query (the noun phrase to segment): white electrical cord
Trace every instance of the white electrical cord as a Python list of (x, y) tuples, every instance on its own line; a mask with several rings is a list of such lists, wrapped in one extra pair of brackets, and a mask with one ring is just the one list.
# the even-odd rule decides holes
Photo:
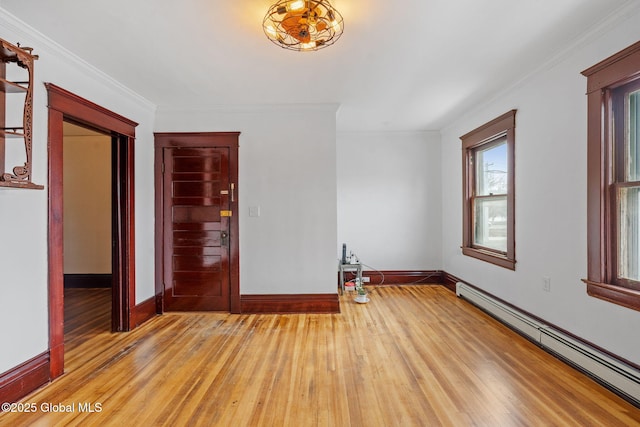
[(381, 281), (376, 285), (378, 286), (382, 285), (384, 283), (385, 279), (384, 273), (383, 273), (380, 271), (371, 266), (364, 263), (360, 263), (364, 266), (367, 267), (381, 275)]
[[(360, 260), (355, 253), (351, 252), (350, 258), (355, 258), (357, 262), (355, 263), (360, 263), (361, 265), (370, 269), (377, 273), (381, 276), (381, 281), (375, 286), (379, 286), (383, 284), (385, 280), (385, 276), (383, 272), (365, 263), (360, 261)], [(427, 275), (413, 282), (409, 283), (403, 283), (403, 285), (409, 285), (418, 284), (423, 282), (438, 274), (434, 272)], [(340, 258), (338, 261), (341, 262)]]

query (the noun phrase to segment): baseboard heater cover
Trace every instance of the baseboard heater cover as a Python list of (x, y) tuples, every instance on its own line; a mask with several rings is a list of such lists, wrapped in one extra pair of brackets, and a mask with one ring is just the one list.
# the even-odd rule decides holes
[(587, 372), (595, 378), (635, 402), (636, 406), (640, 406), (640, 372), (595, 349), (569, 337), (562, 333), (551, 328), (547, 328), (541, 331), (541, 345), (580, 369)]
[(540, 330), (544, 325), (532, 318), (505, 305), (499, 301), (480, 291), (461, 282), (456, 282), (456, 295), (468, 301), (489, 313), (537, 342), (540, 342)]
[(512, 327), (538, 344), (544, 349), (566, 361), (617, 392), (631, 401), (637, 406), (640, 406), (640, 371), (582, 342), (577, 340), (558, 330), (526, 315), (515, 308), (507, 305), (477, 289), (462, 282), (456, 282), (456, 295), (477, 306), (504, 323)]

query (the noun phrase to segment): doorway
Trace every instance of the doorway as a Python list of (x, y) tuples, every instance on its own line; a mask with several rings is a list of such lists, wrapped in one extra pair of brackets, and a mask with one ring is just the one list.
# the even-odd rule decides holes
[[(110, 331), (112, 323), (112, 291), (113, 285), (112, 264), (114, 243), (116, 238), (113, 234), (112, 171), (113, 167), (112, 154), (112, 139), (110, 135), (66, 120), (63, 124), (63, 210), (64, 296), (65, 350), (69, 352), (70, 338), (88, 326), (100, 332)], [(88, 322), (84, 318), (91, 315), (97, 318)], [(83, 309), (90, 310), (86, 314)]]
[(49, 333), (50, 379), (54, 379), (64, 373), (64, 247), (63, 224), (64, 219), (63, 200), (63, 158), (64, 122), (71, 122), (110, 136), (111, 140), (112, 200), (112, 317), (112, 331), (128, 331), (133, 324), (131, 317), (135, 307), (135, 294), (134, 210), (134, 185), (133, 176), (135, 128), (138, 124), (47, 82), (49, 111), (48, 140), (49, 144), (48, 211), (49, 242), (48, 246), (49, 268)]

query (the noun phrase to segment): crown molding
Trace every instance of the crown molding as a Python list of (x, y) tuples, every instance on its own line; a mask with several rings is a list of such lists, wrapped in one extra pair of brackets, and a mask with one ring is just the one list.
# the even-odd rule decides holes
[(493, 94), (482, 102), (474, 105), (465, 111), (461, 112), (457, 117), (443, 120), (445, 124), (440, 129), (443, 134), (455, 128), (458, 123), (480, 111), (486, 111), (488, 106), (515, 90), (525, 85), (542, 72), (551, 69), (563, 61), (574, 52), (581, 49), (600, 38), (607, 33), (613, 30), (623, 22), (634, 18), (640, 14), (640, 3), (636, 0), (629, 0), (621, 6), (602, 18), (599, 22), (575, 37), (562, 46), (554, 53), (548, 57), (546, 61), (541, 62), (538, 67), (533, 68), (526, 74), (516, 81)]
[(435, 136), (439, 138), (441, 137), (441, 132), (438, 130), (390, 130), (385, 129), (381, 130), (338, 130), (336, 133), (338, 137), (361, 136), (366, 136), (387, 135), (394, 136), (392, 135), (403, 136), (415, 136), (428, 137)]
[(37, 30), (5, 9), (0, 6), (0, 29), (15, 34), (15, 38), (19, 38), (22, 44), (26, 45), (25, 40), (28, 40), (28, 44), (34, 48), (34, 53), (38, 54), (42, 57), (42, 52), (46, 51), (54, 56), (63, 57), (65, 61), (74, 67), (82, 70), (89, 76), (98, 82), (112, 88), (144, 109), (156, 110), (156, 104), (145, 98), (89, 63), (79, 57), (75, 54)]
[(292, 104), (230, 104), (202, 105), (174, 106), (160, 105), (156, 108), (158, 113), (201, 113), (224, 114), (273, 113), (317, 112), (325, 112), (336, 113), (340, 107), (340, 103), (324, 103), (310, 104), (294, 103)]

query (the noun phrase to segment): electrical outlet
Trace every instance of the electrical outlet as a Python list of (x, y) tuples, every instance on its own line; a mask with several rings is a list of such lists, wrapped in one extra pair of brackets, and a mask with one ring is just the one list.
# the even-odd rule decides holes
[(550, 292), (551, 290), (550, 277), (544, 277), (542, 278), (543, 286), (543, 290), (546, 292)]
[(362, 279), (364, 283), (370, 282), (370, 277), (363, 277)]

